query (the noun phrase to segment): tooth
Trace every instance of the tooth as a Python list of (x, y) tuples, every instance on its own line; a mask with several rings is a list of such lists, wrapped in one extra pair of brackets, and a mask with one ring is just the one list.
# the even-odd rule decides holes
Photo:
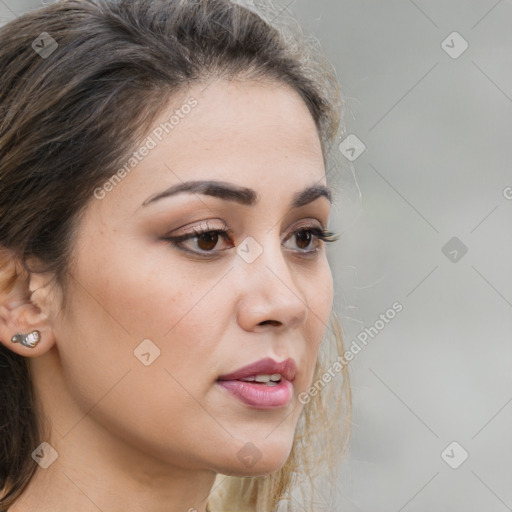
[(248, 381), (253, 381), (256, 379), (254, 378), (256, 377), (252, 376), (250, 377), (249, 377), (241, 379), (241, 380)]
[(276, 386), (279, 384), (276, 382), (270, 381), (265, 384), (267, 386)]
[(268, 375), (257, 375), (255, 378), (255, 380), (256, 382), (260, 382), (265, 383), (270, 381), (270, 376)]
[(274, 374), (270, 376), (270, 380), (275, 381), (279, 381), (281, 379), (281, 375), (279, 374)]

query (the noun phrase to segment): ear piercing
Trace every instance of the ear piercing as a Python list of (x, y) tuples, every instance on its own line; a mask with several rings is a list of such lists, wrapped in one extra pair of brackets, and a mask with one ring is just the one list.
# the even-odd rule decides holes
[(36, 330), (26, 335), (20, 334), (16, 334), (12, 337), (11, 342), (14, 343), (19, 343), (24, 346), (31, 348), (34, 348), (40, 340), (41, 336), (39, 331)]

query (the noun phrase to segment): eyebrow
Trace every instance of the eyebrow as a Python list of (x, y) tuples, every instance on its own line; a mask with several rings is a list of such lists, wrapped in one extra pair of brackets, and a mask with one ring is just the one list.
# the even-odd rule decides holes
[[(243, 205), (252, 206), (256, 204), (259, 198), (258, 193), (252, 189), (231, 184), (226, 182), (207, 180), (191, 181), (178, 184), (171, 187), (162, 192), (150, 197), (143, 202), (142, 206), (146, 206), (159, 200), (182, 193), (197, 193), (216, 197), (224, 200), (233, 201)], [(321, 197), (326, 197), (331, 204), (332, 202), (332, 190), (322, 185), (314, 185), (294, 194), (291, 203), (291, 208), (298, 208), (306, 205)]]

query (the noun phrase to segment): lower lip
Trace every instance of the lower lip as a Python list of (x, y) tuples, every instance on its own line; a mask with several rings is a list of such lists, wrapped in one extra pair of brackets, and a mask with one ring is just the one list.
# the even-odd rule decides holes
[(216, 381), (220, 386), (226, 389), (242, 402), (253, 407), (261, 409), (269, 409), (287, 406), (291, 399), (293, 391), (293, 386), (290, 381), (282, 379), (276, 386), (268, 386), (265, 384), (255, 384), (251, 382), (235, 380), (233, 381)]

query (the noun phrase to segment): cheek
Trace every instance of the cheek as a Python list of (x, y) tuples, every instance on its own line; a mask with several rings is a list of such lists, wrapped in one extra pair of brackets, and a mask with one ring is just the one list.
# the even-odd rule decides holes
[(306, 344), (307, 350), (307, 376), (305, 380), (305, 387), (308, 387), (312, 380), (319, 350), (323, 340), (331, 328), (329, 321), (332, 309), (333, 301), (333, 281), (331, 271), (326, 258), (324, 264), (319, 266), (317, 271), (312, 279), (308, 280), (308, 290), (305, 294), (306, 300), (309, 308), (308, 315), (308, 319), (307, 340)]
[[(130, 247), (116, 247), (111, 254), (90, 252), (81, 256), (80, 263), (73, 273), (76, 282), (69, 297), (70, 313), (66, 320), (67, 328), (64, 339), (73, 331), (79, 331), (82, 338), (86, 340), (88, 349), (80, 354), (88, 360), (94, 351), (102, 357), (106, 364), (128, 369), (136, 360), (133, 353), (144, 339), (150, 339), (160, 351), (158, 363), (188, 378), (187, 367), (197, 366), (197, 359), (203, 357), (206, 364), (208, 353), (215, 351), (216, 344), (224, 338), (227, 326), (233, 315), (232, 297), (223, 286), (218, 286), (224, 272), (218, 272), (212, 278), (212, 271), (203, 266), (188, 264), (173, 256), (171, 250), (163, 244), (151, 246), (131, 243)], [(77, 356), (74, 350), (67, 362), (76, 364)]]
[[(83, 412), (91, 411), (87, 416), (148, 452), (175, 458), (180, 450), (185, 454), (197, 451), (197, 439), (205, 438), (205, 430), (219, 434), (218, 426), (201, 405), (217, 376), (215, 353), (219, 342), (224, 339), (232, 309), (225, 289), (214, 286), (215, 281), (177, 269), (152, 262), (148, 263), (132, 253), (130, 257), (100, 264), (92, 258), (74, 271), (75, 285), (70, 288), (68, 314), (57, 334), (66, 388)], [(150, 364), (146, 366), (133, 352), (149, 354)], [(60, 431), (66, 432), (80, 419), (78, 415), (66, 425), (61, 425)], [(137, 350), (144, 338), (152, 341), (141, 352)]]
[(202, 288), (208, 284), (186, 269), (177, 259), (172, 257), (171, 250), (166, 248), (164, 244), (151, 246), (127, 240), (124, 245), (111, 249), (112, 258), (107, 254), (92, 255), (88, 258), (83, 257), (79, 272), (80, 280), (87, 283), (87, 288), (91, 290), (91, 296), (98, 304), (99, 308), (103, 308), (122, 329), (126, 335), (136, 340), (147, 338), (162, 338), (177, 324), (194, 309), (194, 305), (199, 302)]
[[(327, 329), (327, 327), (333, 304), (333, 280), (331, 270), (326, 258), (323, 264), (319, 265), (318, 270), (314, 275), (307, 283), (307, 289), (304, 294), (310, 311), (308, 317), (315, 332)], [(315, 336), (314, 339), (318, 340), (319, 336)]]

